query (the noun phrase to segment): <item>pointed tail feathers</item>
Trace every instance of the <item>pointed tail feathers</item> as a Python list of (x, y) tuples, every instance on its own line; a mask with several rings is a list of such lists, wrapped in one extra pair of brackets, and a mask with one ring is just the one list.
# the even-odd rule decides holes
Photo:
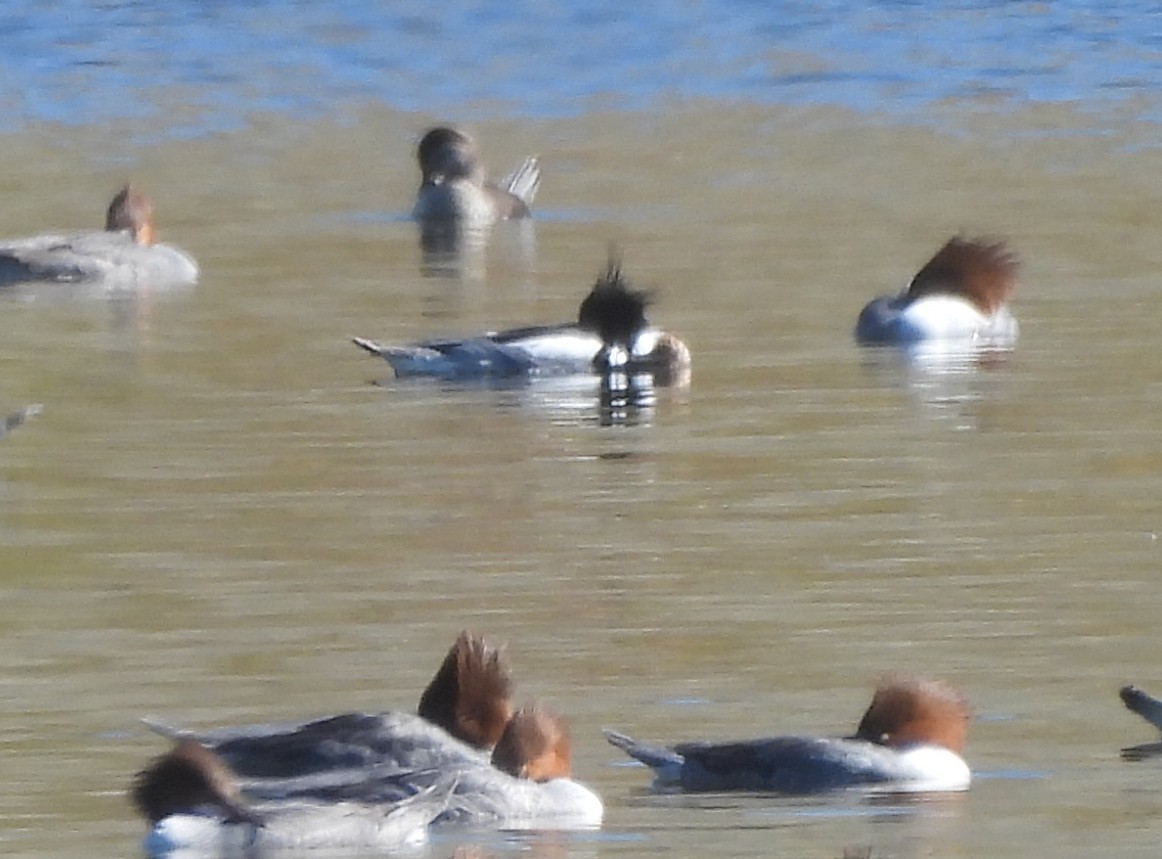
[(661, 746), (641, 743), (628, 736), (612, 730), (604, 729), (603, 734), (610, 743), (637, 760), (655, 770), (659, 777), (671, 778), (677, 775), (684, 761), (683, 757), (671, 749)]
[(353, 337), (352, 342), (362, 349), (371, 354), (382, 357), (385, 348), (373, 341), (363, 338)]
[(191, 731), (177, 727), (161, 721), (153, 717), (142, 717), (140, 721), (152, 732), (172, 741), (177, 742), (184, 739), (196, 739), (196, 735)]
[(502, 181), (501, 187), (522, 200), (527, 206), (531, 207), (540, 184), (540, 174), (539, 161), (536, 155), (528, 158)]

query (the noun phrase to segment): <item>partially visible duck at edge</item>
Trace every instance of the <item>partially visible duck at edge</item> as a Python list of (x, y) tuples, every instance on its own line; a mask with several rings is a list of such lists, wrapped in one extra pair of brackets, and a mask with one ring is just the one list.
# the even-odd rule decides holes
[[(1119, 695), (1126, 708), (1138, 715), (1162, 732), (1162, 700), (1155, 698), (1133, 685), (1126, 685), (1119, 690)], [(1121, 752), (1122, 759), (1134, 761), (1141, 760), (1162, 755), (1162, 741), (1123, 748)]]
[(845, 788), (857, 788), (897, 792), (958, 791), (968, 789), (972, 775), (961, 755), (967, 734), (969, 710), (965, 699), (950, 687), (936, 680), (902, 676), (888, 678), (879, 685), (853, 736), (838, 738), (783, 736), (733, 742), (694, 742), (665, 747), (643, 744), (617, 732), (605, 731), (608, 741), (654, 770), (656, 788), (689, 791), (769, 791), (790, 794), (807, 794)]
[(46, 234), (0, 242), (0, 286), (25, 282), (96, 283), (112, 287), (145, 286), (176, 286), (192, 284), (198, 279), (198, 267), (193, 259), (179, 248), (154, 242), (153, 206), (149, 198), (127, 184), (115, 196), (108, 207), (104, 231)]
[(513, 713), (512, 692), (513, 683), (503, 648), (494, 647), (480, 636), (464, 631), (459, 635), (420, 698), (417, 714), (391, 711), (376, 714), (348, 713), (291, 724), (255, 725), (194, 733), (146, 720), (151, 729), (174, 740), (193, 739), (213, 750), (240, 776), (263, 778), (293, 778), (317, 772), (341, 770), (361, 771), (371, 767), (400, 770), (416, 770), (438, 768), (466, 760), (487, 761), (487, 755), (506, 730)]
[(617, 259), (613, 257), (580, 306), (577, 321), (552, 325), (524, 327), (457, 340), (430, 340), (407, 346), (388, 346), (363, 338), (354, 338), (355, 345), (389, 362), (397, 377), (426, 376), (452, 380), (557, 376), (617, 372), (628, 374), (651, 374), (659, 385), (688, 383), (691, 360), (689, 349), (677, 336), (651, 327), (644, 313), (651, 300), (650, 293), (632, 288)]
[(260, 799), (247, 798), (227, 765), (211, 751), (190, 738), (179, 741), (170, 752), (153, 760), (135, 779), (130, 793), (133, 804), (149, 825), (143, 846), (148, 856), (162, 856), (180, 851), (211, 855), (254, 855), (254, 851), (275, 848), (325, 848), (358, 847), (389, 850), (424, 843), (431, 823), (444, 811), (455, 779), (447, 779), (391, 803), (331, 802), (296, 796)]
[(979, 238), (971, 239), (958, 236), (949, 240), (915, 276), (899, 295), (877, 297), (863, 308), (856, 326), (855, 335), (859, 343), (908, 345), (920, 343), (941, 342), (958, 346), (1003, 349), (1013, 347), (1018, 335), (1018, 323), (1009, 310), (1008, 303), (1017, 285), (1019, 262), (1017, 255), (1002, 241)]
[(432, 222), (462, 222), (483, 228), (497, 221), (530, 217), (532, 204), (540, 182), (539, 164), (536, 157), (529, 157), (511, 174), (498, 183), (488, 182), (476, 142), (465, 132), (449, 126), (439, 126), (426, 131), (418, 146), (417, 157), (421, 173), (421, 183), (412, 217), (422, 224)]

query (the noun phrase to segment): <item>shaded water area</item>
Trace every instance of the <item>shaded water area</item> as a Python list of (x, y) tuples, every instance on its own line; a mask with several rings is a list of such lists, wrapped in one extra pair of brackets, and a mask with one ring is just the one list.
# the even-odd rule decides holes
[[(854, 847), (885, 857), (1156, 856), (1162, 767), (1120, 762), (1118, 748), (1153, 737), (1115, 698), (1123, 681), (1162, 691), (1157, 664), (1162, 458), (1157, 443), (1161, 158), (1144, 93), (1101, 108), (1050, 99), (998, 103), (992, 91), (924, 101), (923, 118), (846, 104), (690, 96), (627, 111), (596, 106), (513, 115), (466, 103), (490, 164), (500, 172), (534, 151), (545, 161), (534, 244), (502, 228), (479, 268), (455, 278), (424, 277), (409, 210), (416, 182), (410, 147), (436, 115), (363, 97), (302, 113), (271, 106), (174, 136), (182, 113), (63, 124), (35, 114), (0, 136), (0, 236), (99, 224), (106, 198), (130, 174), (155, 197), (161, 236), (198, 256), (204, 277), (193, 289), (111, 295), (42, 286), (0, 295), (4, 409), (39, 401), (45, 410), (0, 442), (0, 666), (5, 786), (0, 792), (0, 839), (8, 856), (138, 856), (141, 828), (123, 797), (129, 777), (162, 744), (136, 723), (145, 714), (200, 727), (412, 706), (456, 631), (467, 626), (508, 642), (521, 699), (540, 698), (571, 717), (577, 774), (607, 801), (602, 832), (481, 837), (494, 855), (835, 857)], [(911, 802), (753, 796), (662, 797), (599, 736), (604, 725), (658, 740), (851, 730), (879, 673), (900, 669), (945, 676), (968, 693), (976, 714), (966, 755), (978, 777), (966, 796)], [(353, 334), (393, 342), (571, 317), (614, 242), (634, 282), (658, 290), (653, 319), (686, 339), (695, 357), (691, 387), (659, 391), (656, 404), (609, 421), (586, 384), (498, 388), (403, 382), (348, 342)], [(864, 300), (897, 289), (951, 233), (1005, 235), (1027, 261), (1014, 305), (1023, 339), (1008, 359), (947, 374), (854, 346), (849, 331)], [(430, 856), (451, 855), (452, 839), (433, 844)]]

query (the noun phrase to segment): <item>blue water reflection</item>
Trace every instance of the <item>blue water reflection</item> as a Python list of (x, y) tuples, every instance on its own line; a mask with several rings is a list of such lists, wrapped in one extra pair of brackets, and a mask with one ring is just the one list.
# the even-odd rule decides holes
[(472, 119), (472, 115), (571, 116), (598, 108), (645, 109), (683, 98), (805, 105), (836, 105), (922, 121), (933, 104), (985, 96), (1014, 110), (1029, 102), (1085, 101), (1088, 107), (1123, 104), (1145, 118), (1159, 119), (1155, 85), (1162, 75), (1162, 11), (1146, 2), (844, 2), (755, 2), (751, 0), (660, 4), (525, 2), (492, 5), (470, 2), (369, 4), (347, 0), (318, 4), (304, 0), (253, 2), (58, 2), (48, 6), (17, 0), (0, 10), (4, 49), (0, 54), (0, 128), (11, 130), (37, 122), (72, 124), (161, 120), (169, 135), (189, 136), (237, 128), (256, 111), (306, 117), (351, 102), (380, 101), (396, 109)]

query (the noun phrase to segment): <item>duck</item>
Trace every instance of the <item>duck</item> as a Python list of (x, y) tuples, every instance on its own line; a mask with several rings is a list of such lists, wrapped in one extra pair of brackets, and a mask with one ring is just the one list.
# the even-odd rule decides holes
[[(516, 710), (491, 755), (488, 766), (473, 764), (453, 769), (456, 784), (445, 810), (437, 819), (437, 824), (454, 823), (475, 825), (490, 824), (509, 829), (547, 828), (562, 829), (587, 829), (600, 827), (604, 811), (603, 801), (593, 790), (573, 778), (570, 731), (563, 717), (537, 703)], [(408, 784), (409, 789), (414, 790), (419, 786)]]
[(484, 757), (454, 746), (446, 748), (438, 766), (425, 769), (407, 769), (381, 764), (360, 769), (318, 773), (287, 779), (266, 780), (247, 786), (250, 792), (260, 794), (274, 793), (317, 801), (356, 801), (379, 804), (394, 804), (425, 789), (433, 777), (455, 780), (445, 808), (432, 825), (494, 825), (509, 829), (536, 828), (582, 829), (599, 827), (604, 809), (600, 797), (591, 789), (572, 778), (572, 757), (570, 733), (565, 719), (537, 702), (515, 711), (490, 756)]
[(535, 156), (527, 157), (518, 168), (498, 183), (488, 182), (478, 146), (472, 137), (462, 130), (451, 126), (443, 125), (428, 129), (421, 139), (416, 153), (421, 175), (421, 181), (412, 215), (420, 225), (443, 222), (456, 222), (483, 229), (500, 220), (517, 220), (531, 217), (531, 207), (540, 183), (539, 159)]
[(866, 345), (892, 344), (905, 346), (937, 342), (955, 346), (1001, 349), (1011, 348), (1017, 340), (1019, 325), (1007, 306), (1016, 287), (1020, 263), (1018, 256), (1003, 240), (954, 236), (926, 263), (898, 295), (877, 297), (865, 306), (859, 316), (855, 330), (856, 341)]
[(0, 286), (29, 282), (76, 283), (94, 283), (109, 287), (150, 286), (154, 287), (191, 285), (197, 281), (200, 271), (193, 258), (179, 248), (156, 242), (152, 201), (129, 183), (114, 196), (107, 209), (104, 231), (44, 234), (26, 238), (0, 241)]
[(397, 377), (432, 377), (445, 380), (502, 379), (618, 373), (652, 375), (660, 385), (687, 383), (692, 357), (685, 343), (674, 335), (649, 325), (645, 312), (652, 300), (650, 293), (634, 288), (623, 272), (619, 258), (611, 255), (606, 267), (580, 305), (576, 322), (517, 328), (460, 339), (430, 340), (404, 346), (385, 345), (366, 338), (352, 338), (357, 347), (388, 362)]
[(204, 732), (192, 732), (149, 719), (144, 721), (152, 730), (174, 741), (191, 738), (215, 752), (241, 777), (286, 778), (337, 770), (365, 771), (372, 766), (394, 770), (427, 770), (472, 759), (484, 761), (504, 733), (513, 714), (513, 683), (505, 649), (491, 644), (484, 637), (465, 630), (458, 635), (419, 700), (417, 712), (345, 713), (301, 722), (226, 728)]
[(896, 792), (965, 791), (971, 783), (971, 771), (961, 755), (967, 734), (970, 708), (961, 694), (939, 680), (894, 674), (880, 683), (854, 734), (840, 739), (792, 735), (730, 742), (690, 742), (668, 747), (641, 743), (619, 732), (605, 730), (607, 741), (654, 770), (654, 789), (690, 792), (717, 791), (762, 791), (802, 795), (847, 788)]
[(170, 751), (158, 757), (136, 775), (130, 793), (132, 802), (149, 826), (144, 841), (145, 854), (152, 857), (184, 853), (249, 856), (269, 849), (346, 848), (371, 848), (387, 850), (418, 846), (426, 841), (430, 824), (444, 811), (455, 780), (447, 779), (386, 804), (353, 800), (323, 801), (304, 795), (271, 796), (249, 800), (229, 766), (211, 750), (190, 738), (179, 740)]
[[(1162, 700), (1157, 699), (1135, 686), (1126, 684), (1119, 691), (1119, 696), (1127, 709), (1141, 717), (1162, 732)], [(1121, 749), (1122, 759), (1134, 761), (1162, 755), (1162, 741), (1152, 743), (1132, 746)]]
[(428, 788), (433, 776), (456, 780), (438, 821), (523, 827), (590, 828), (600, 824), (603, 814), (602, 801), (591, 789), (572, 779), (570, 734), (565, 719), (537, 704), (514, 710), (511, 700), (511, 680), (503, 651), (466, 631), (459, 636), (423, 695), (417, 713), (344, 714), (297, 724), (247, 726), (197, 734), (148, 721), (150, 727), (177, 743), (192, 741), (216, 755), (235, 777), (245, 778), (244, 787), (249, 795), (281, 800), (293, 798), (309, 802), (351, 801), (390, 806)]

